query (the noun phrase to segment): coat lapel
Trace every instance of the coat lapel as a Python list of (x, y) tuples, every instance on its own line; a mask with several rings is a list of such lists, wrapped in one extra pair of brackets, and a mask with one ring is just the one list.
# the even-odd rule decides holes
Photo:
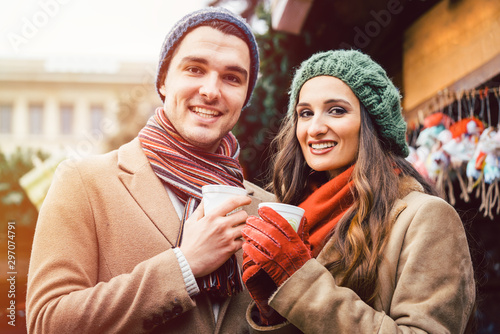
[(148, 161), (141, 148), (139, 140), (136, 137), (134, 140), (120, 147), (118, 151), (118, 166), (121, 171), (118, 176), (121, 181), (135, 200), (151, 221), (170, 243), (174, 247), (180, 228), (180, 221), (168, 195), (162, 183), (153, 171)]

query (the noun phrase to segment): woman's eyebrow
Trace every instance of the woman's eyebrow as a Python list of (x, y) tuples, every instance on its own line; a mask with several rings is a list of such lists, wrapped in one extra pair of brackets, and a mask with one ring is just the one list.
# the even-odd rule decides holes
[(324, 104), (338, 103), (342, 103), (350, 105), (352, 104), (348, 101), (344, 99), (339, 98), (337, 99), (330, 99), (325, 101)]
[[(348, 101), (344, 99), (339, 98), (337, 99), (329, 99), (323, 102), (323, 104), (328, 105), (326, 104), (337, 103), (342, 103), (350, 105), (352, 104)], [(299, 106), (310, 106), (310, 103), (306, 102), (300, 102), (296, 105)]]

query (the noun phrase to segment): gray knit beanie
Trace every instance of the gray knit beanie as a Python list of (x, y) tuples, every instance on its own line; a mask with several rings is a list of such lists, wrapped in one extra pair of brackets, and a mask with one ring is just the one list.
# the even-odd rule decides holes
[(300, 89), (307, 80), (319, 76), (332, 76), (338, 78), (348, 85), (367, 110), (385, 147), (396, 154), (405, 157), (410, 153), (406, 141), (406, 123), (402, 116), (399, 91), (388, 77), (384, 69), (367, 55), (355, 50), (337, 50), (317, 53), (305, 60), (296, 72), (291, 86), (288, 113), (294, 113)]
[(250, 52), (250, 62), (249, 84), (246, 98), (243, 108), (247, 107), (258, 77), (260, 60), (259, 59), (259, 52), (257, 43), (249, 25), (241, 18), (228, 10), (221, 7), (208, 7), (188, 14), (178, 21), (166, 36), (161, 50), (156, 80), (156, 87), (161, 99), (164, 103), (164, 97), (160, 92), (160, 87), (164, 84), (165, 74), (170, 63), (164, 61), (167, 56), (172, 54), (183, 38), (188, 32), (204, 23), (212, 21), (222, 21), (230, 24), (238, 28), (245, 37), (245, 41), (249, 48)]

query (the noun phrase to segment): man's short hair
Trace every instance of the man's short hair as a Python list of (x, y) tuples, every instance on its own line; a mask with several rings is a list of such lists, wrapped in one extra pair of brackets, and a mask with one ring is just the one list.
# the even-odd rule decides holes
[(208, 7), (189, 14), (177, 22), (167, 35), (163, 44), (160, 56), (156, 81), (157, 92), (164, 103), (165, 98), (160, 92), (160, 88), (164, 83), (167, 71), (173, 54), (175, 50), (187, 34), (194, 29), (203, 26), (211, 27), (229, 35), (233, 35), (241, 39), (248, 45), (250, 53), (250, 66), (249, 81), (246, 99), (245, 98), (244, 107), (248, 106), (258, 76), (260, 59), (257, 43), (249, 25), (240, 17), (234, 14), (228, 10), (220, 7)]

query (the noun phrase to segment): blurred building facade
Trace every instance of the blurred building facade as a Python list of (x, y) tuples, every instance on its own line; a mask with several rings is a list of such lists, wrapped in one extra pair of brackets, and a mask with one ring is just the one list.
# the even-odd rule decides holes
[(154, 82), (156, 74), (156, 64), (148, 63), (130, 63), (98, 59), (73, 58), (52, 58), (43, 60), (27, 59), (0, 59), (0, 150), (7, 154), (11, 153), (18, 147), (40, 149), (50, 154), (63, 154), (67, 156), (82, 156), (104, 152), (107, 148), (106, 140), (118, 134), (126, 120), (120, 118), (138, 115), (143, 119), (162, 103), (155, 90)]

